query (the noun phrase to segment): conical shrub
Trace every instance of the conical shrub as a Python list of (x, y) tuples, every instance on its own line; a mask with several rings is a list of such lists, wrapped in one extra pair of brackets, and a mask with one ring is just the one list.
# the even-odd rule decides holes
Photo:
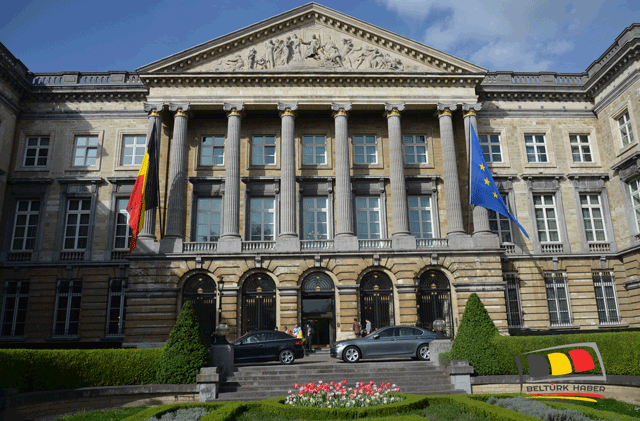
[(205, 347), (194, 310), (190, 303), (185, 303), (165, 346), (165, 350), (161, 359), (157, 374), (157, 382), (165, 384), (187, 384), (196, 382), (196, 376), (199, 372), (201, 367), (210, 366), (211, 362), (210, 355)]

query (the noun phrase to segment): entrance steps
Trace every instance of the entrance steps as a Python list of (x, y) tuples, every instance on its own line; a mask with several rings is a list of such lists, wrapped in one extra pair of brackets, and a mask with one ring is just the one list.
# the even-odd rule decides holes
[(457, 394), (465, 392), (453, 388), (449, 378), (442, 367), (430, 362), (408, 360), (364, 360), (354, 364), (349, 364), (329, 357), (329, 349), (325, 351), (319, 350), (300, 360), (296, 360), (293, 365), (287, 366), (276, 363), (244, 364), (235, 368), (226, 381), (220, 386), (219, 400), (258, 400), (287, 395), (289, 390), (294, 391), (294, 383), (304, 384), (313, 382), (317, 384), (320, 380), (324, 383), (346, 381), (345, 387), (354, 387), (356, 382), (368, 383), (371, 379), (377, 384), (390, 382), (400, 388), (400, 392), (425, 395), (436, 394)]

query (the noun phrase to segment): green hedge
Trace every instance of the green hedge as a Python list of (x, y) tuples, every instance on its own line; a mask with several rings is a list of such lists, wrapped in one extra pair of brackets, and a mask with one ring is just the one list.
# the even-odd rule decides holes
[(14, 388), (22, 392), (26, 392), (87, 387), (154, 384), (156, 380), (156, 372), (164, 348), (154, 349), (111, 349), (89, 350), (40, 350), (8, 349), (0, 350), (0, 388)]
[(637, 421), (639, 418), (613, 412), (600, 410), (582, 405), (578, 405), (570, 403), (560, 402), (554, 402), (546, 401), (544, 403), (551, 407), (558, 409), (570, 409), (579, 411), (583, 413), (588, 417), (592, 419), (618, 421)]

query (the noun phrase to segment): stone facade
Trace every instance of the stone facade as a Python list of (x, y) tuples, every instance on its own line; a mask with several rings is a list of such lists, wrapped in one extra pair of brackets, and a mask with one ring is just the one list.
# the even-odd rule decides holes
[[(477, 292), (502, 333), (640, 327), (640, 211), (639, 204), (640, 25), (629, 26), (602, 57), (581, 74), (489, 72), (482, 68), (315, 4), (310, 4), (130, 72), (32, 74), (2, 46), (0, 73), (0, 194), (3, 232), (0, 279), (3, 285), (0, 344), (19, 346), (47, 342), (119, 342), (127, 346), (159, 346), (166, 340), (184, 301), (195, 304), (206, 337), (220, 321), (230, 324), (232, 338), (252, 329), (314, 324), (320, 345), (352, 336), (353, 318), (373, 320), (374, 328), (403, 324), (429, 326), (435, 317), (447, 320), (446, 334), (455, 334), (469, 294)], [(136, 179), (147, 136), (155, 124), (159, 129), (159, 209), (149, 212), (135, 252), (129, 254), (125, 207)], [(470, 125), (495, 148), (489, 164), (501, 195), (531, 238), (526, 238), (513, 223), (468, 203)]]

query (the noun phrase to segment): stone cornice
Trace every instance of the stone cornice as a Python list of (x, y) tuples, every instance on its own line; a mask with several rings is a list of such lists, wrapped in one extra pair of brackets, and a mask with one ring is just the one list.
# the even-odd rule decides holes
[(19, 60), (0, 42), (0, 78), (7, 82), (12, 89), (20, 96), (31, 88), (30, 78), (30, 74), (27, 67)]
[(66, 111), (32, 112), (24, 112), (20, 114), (20, 120), (90, 120), (101, 119), (142, 119), (147, 118), (147, 114), (141, 110), (115, 110), (93, 111), (79, 111), (70, 110)]

